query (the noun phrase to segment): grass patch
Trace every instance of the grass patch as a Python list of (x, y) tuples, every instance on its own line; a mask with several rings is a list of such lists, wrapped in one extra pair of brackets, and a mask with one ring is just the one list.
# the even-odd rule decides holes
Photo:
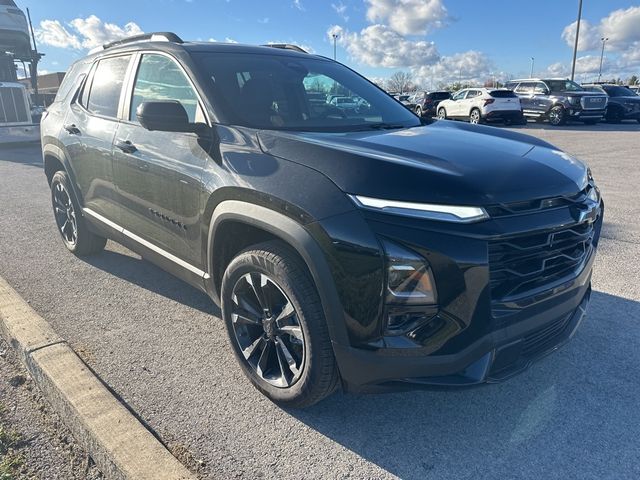
[(17, 478), (17, 475), (23, 465), (24, 461), (23, 456), (13, 453), (12, 449), (20, 440), (20, 435), (13, 430), (7, 429), (4, 425), (0, 425), (0, 480), (13, 480)]

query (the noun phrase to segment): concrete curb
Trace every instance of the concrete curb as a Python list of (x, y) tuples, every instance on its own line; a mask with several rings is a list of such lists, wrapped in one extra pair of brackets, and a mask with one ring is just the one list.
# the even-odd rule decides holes
[(127, 480), (191, 480), (195, 478), (125, 407), (90, 370), (63, 339), (56, 334), (47, 322), (34, 311), (4, 279), (0, 276), (0, 333), (16, 351), (45, 397), (69, 428), (80, 445), (84, 447), (99, 468), (107, 478)]

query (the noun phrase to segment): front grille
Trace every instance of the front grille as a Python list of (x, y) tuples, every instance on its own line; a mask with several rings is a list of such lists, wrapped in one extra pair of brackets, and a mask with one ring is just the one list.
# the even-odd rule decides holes
[(24, 94), (24, 89), (17, 87), (2, 87), (0, 90), (0, 123), (28, 123), (30, 119), (28, 109), (27, 111)]
[(595, 228), (595, 222), (584, 222), (574, 226), (536, 232), (496, 240), (489, 242), (489, 259), (491, 292), (493, 301), (502, 301), (527, 295), (544, 287), (551, 288), (568, 277), (576, 275), (582, 268), (592, 251)]
[(594, 95), (595, 96), (585, 96), (581, 98), (581, 104), (583, 109), (603, 109), (606, 107), (607, 97)]
[(497, 204), (485, 207), (486, 211), (492, 218), (503, 217), (528, 213), (535, 213), (546, 210), (565, 207), (574, 204), (583, 204), (593, 186), (590, 185), (581, 191), (573, 195), (552, 197), (517, 202)]

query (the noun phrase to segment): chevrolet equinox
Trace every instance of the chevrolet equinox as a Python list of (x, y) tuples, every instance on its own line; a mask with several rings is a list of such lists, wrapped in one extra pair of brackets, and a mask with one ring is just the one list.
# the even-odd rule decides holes
[[(340, 386), (346, 391), (359, 392), (414, 386), (464, 386), (504, 380), (565, 343), (577, 331), (590, 297), (592, 268), (603, 218), (603, 203), (588, 167), (546, 142), (517, 132), (442, 120), (427, 124), (379, 88), (346, 66), (290, 45), (260, 46), (184, 42), (173, 33), (155, 33), (110, 43), (73, 64), (42, 122), (43, 167), (50, 185), (55, 221), (65, 246), (76, 255), (95, 254), (103, 249), (107, 238), (121, 243), (207, 294), (220, 306), (231, 346), (244, 373), (257, 389), (281, 406), (302, 407), (318, 402)], [(329, 101), (336, 96), (360, 99), (357, 110)]]

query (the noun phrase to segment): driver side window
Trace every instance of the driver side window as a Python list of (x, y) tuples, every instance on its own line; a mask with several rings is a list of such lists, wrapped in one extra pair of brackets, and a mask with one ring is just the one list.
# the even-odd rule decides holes
[(136, 113), (137, 107), (144, 102), (174, 100), (182, 104), (188, 115), (190, 123), (205, 122), (204, 115), (198, 103), (197, 96), (188, 79), (178, 65), (171, 59), (163, 55), (153, 54), (144, 54), (141, 59), (136, 77), (129, 115), (129, 121), (137, 122)]
[(452, 98), (452, 100), (456, 101), (461, 100), (464, 98), (467, 92), (467, 90), (462, 90), (455, 94)]

